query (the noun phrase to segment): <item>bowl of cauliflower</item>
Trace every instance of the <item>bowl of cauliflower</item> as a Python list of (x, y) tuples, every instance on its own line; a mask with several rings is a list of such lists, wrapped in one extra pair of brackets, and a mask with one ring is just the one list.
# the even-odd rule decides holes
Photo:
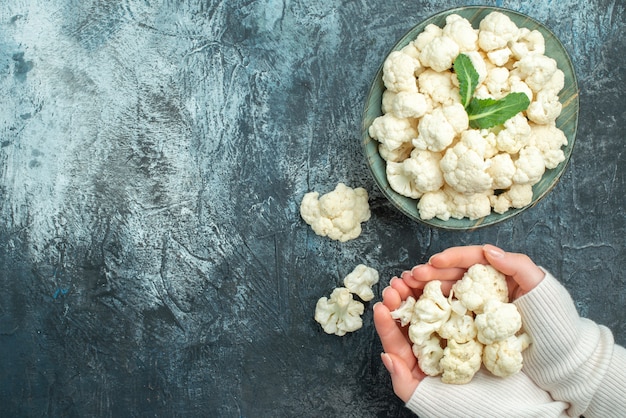
[(393, 47), (382, 63), (368, 93), (362, 121), (362, 144), (371, 171), (379, 187), (392, 204), (411, 218), (432, 226), (456, 230), (469, 230), (501, 222), (533, 206), (557, 184), (571, 156), (577, 130), (579, 106), (578, 87), (574, 69), (567, 52), (556, 36), (542, 24), (523, 14), (502, 8), (470, 6), (445, 11), (430, 17), (409, 30)]

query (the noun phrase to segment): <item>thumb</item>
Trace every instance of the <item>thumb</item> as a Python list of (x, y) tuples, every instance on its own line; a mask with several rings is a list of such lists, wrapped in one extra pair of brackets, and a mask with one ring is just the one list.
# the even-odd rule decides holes
[(515, 253), (506, 252), (499, 248), (488, 244), (483, 247), (484, 254), (488, 262), (495, 268), (504, 274), (511, 277), (518, 285), (523, 294), (528, 292), (536, 287), (543, 279), (545, 275), (544, 271), (539, 268), (527, 255)]
[(386, 353), (382, 353), (381, 356), (383, 363), (390, 374), (394, 391), (397, 396), (406, 403), (411, 397), (420, 382), (419, 378), (415, 376), (413, 372), (400, 357), (393, 354)]

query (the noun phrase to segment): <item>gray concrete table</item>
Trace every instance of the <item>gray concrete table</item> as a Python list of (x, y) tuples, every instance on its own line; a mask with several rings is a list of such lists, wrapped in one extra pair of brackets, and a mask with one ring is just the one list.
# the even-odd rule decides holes
[[(455, 1), (184, 1), (5, 0), (0, 7), (0, 363), (0, 416), (358, 417), (411, 416), (394, 395), (379, 356), (381, 347), (372, 324), (371, 303), (367, 306), (362, 329), (345, 337), (327, 336), (313, 319), (315, 302), (334, 288), (360, 262), (380, 270), (375, 302), (390, 277), (451, 245), (492, 242), (510, 250), (525, 252), (556, 274), (571, 291), (581, 314), (611, 327), (620, 345), (626, 343), (625, 152), (623, 130), (626, 125), (624, 7), (623, 0), (499, 1), (489, 3), (524, 12), (550, 27), (570, 52), (579, 78), (581, 109), (578, 139), (569, 167), (557, 187), (535, 207), (508, 222), (467, 233), (441, 231), (410, 221), (387, 203), (369, 173), (360, 145), (360, 117), (369, 84), (391, 44), (413, 25), (432, 14), (467, 2)], [(373, 216), (358, 239), (341, 244), (315, 235), (298, 215), (299, 201), (308, 190), (329, 191), (339, 182), (368, 189)]]

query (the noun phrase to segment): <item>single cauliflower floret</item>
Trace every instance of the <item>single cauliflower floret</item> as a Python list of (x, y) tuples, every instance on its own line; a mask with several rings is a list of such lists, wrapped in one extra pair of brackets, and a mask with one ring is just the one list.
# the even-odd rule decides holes
[(483, 344), (491, 344), (495, 342), (504, 340), (511, 336), (515, 335), (522, 327), (522, 321), (521, 316), (515, 305), (511, 303), (506, 303), (496, 299), (486, 300), (483, 306), (482, 312), (476, 315), (475, 322), (477, 333), (477, 339)]
[(407, 91), (417, 91), (417, 84), (416, 73), (421, 70), (421, 66), (420, 61), (400, 51), (393, 51), (388, 56), (383, 64), (383, 82), (386, 88), (394, 92)]
[(417, 345), (422, 345), (437, 331), (439, 324), (435, 323), (429, 323), (425, 322), (417, 321), (414, 316), (412, 321), (409, 326), (408, 331), (408, 336), (411, 342)]
[(516, 40), (519, 34), (519, 29), (509, 17), (500, 12), (494, 11), (487, 15), (479, 24), (479, 30), (478, 43), (479, 47), (485, 51), (490, 51), (504, 48), (512, 41)]
[(507, 189), (512, 185), (513, 181), (512, 179), (516, 171), (516, 168), (510, 154), (506, 153), (499, 153), (488, 160), (488, 167), (486, 171), (493, 179), (493, 188), (496, 190), (503, 189)]
[(522, 353), (531, 343), (530, 337), (525, 333), (519, 336), (512, 336), (502, 341), (485, 346), (483, 350), (483, 363), (486, 369), (496, 376), (503, 377), (508, 377), (521, 371), (523, 364), (523, 358)]
[(497, 213), (502, 214), (512, 208), (521, 208), (527, 206), (532, 202), (533, 194), (532, 186), (528, 184), (513, 184), (508, 190), (498, 195), (492, 195), (490, 199), (493, 209)]
[(411, 154), (410, 158), (406, 159), (402, 162), (404, 170), (411, 178), (416, 189), (421, 193), (425, 193), (438, 190), (444, 185), (444, 181), (443, 174), (440, 168), (441, 154), (425, 150), (414, 149)]
[(515, 154), (530, 143), (531, 129), (527, 120), (522, 113), (519, 113), (506, 121), (503, 125), (504, 129), (499, 132), (496, 137), (496, 146), (499, 151), (505, 152), (511, 154)]
[(533, 101), (534, 93), (527, 84), (523, 81), (521, 79), (518, 75), (510, 75), (509, 80), (510, 88), (510, 92), (513, 93), (517, 92), (526, 94), (526, 95), (531, 103)]
[(366, 190), (362, 188), (353, 189), (340, 182), (334, 190), (320, 197), (318, 192), (310, 192), (304, 195), (300, 208), (300, 214), (304, 221), (309, 224), (317, 235), (324, 236), (343, 242), (358, 237), (362, 231), (361, 223), (367, 221), (371, 217), (368, 201), (368, 195)]
[(477, 193), (482, 193), (491, 190), (493, 181), (490, 175), (486, 172), (487, 166), (484, 157), (486, 145), (484, 137), (477, 131), (473, 130), (467, 130), (461, 136), (461, 141), (446, 151), (441, 161), (440, 166), (447, 184), (457, 192), (470, 194)]
[(402, 327), (406, 326), (410, 324), (413, 318), (414, 314), (414, 308), (416, 300), (410, 295), (406, 300), (404, 300), (398, 308), (390, 312), (393, 319), (399, 320)]
[(316, 305), (315, 315), (315, 319), (322, 327), (326, 333), (342, 336), (349, 332), (356, 331), (362, 327), (362, 320), (361, 316), (364, 311), (364, 305), (360, 302), (354, 300), (352, 295), (347, 288), (340, 287), (334, 289), (329, 298), (323, 297), (319, 299)]
[(418, 149), (425, 150), (429, 150), (435, 152), (440, 152), (446, 149), (453, 141), (457, 134), (454, 128), (447, 119), (442, 108), (435, 108), (432, 113), (427, 114), (423, 117), (418, 125), (418, 135), (412, 142), (413, 146)]
[(565, 76), (564, 72), (557, 68), (557, 69), (547, 83), (543, 85), (543, 88), (537, 93), (543, 93), (555, 96), (559, 94), (564, 87), (565, 81)]
[(554, 123), (557, 118), (560, 114), (562, 110), (562, 105), (557, 95), (551, 92), (546, 92), (542, 91), (538, 92), (535, 100), (531, 102), (526, 112), (526, 114), (529, 120), (537, 124), (541, 124), (545, 125)]
[(374, 294), (372, 288), (374, 284), (378, 283), (379, 277), (378, 271), (372, 268), (362, 264), (358, 264), (355, 269), (344, 278), (344, 285), (351, 293), (355, 294), (364, 301), (369, 301), (374, 298)]
[(513, 42), (509, 42), (509, 47), (513, 54), (513, 56), (516, 60), (520, 60), (529, 54), (539, 54), (541, 55), (545, 53), (545, 40), (542, 34), (537, 30), (530, 30), (526, 28), (520, 28), (517, 41)]
[(474, 220), (482, 218), (490, 214), (491, 210), (490, 196), (493, 194), (493, 190), (489, 190), (483, 193), (460, 193), (449, 187), (444, 187), (444, 190), (448, 196), (448, 200), (450, 216), (456, 219), (460, 219), (465, 217)]
[(508, 302), (508, 289), (505, 275), (489, 265), (476, 264), (470, 267), (464, 275), (463, 278), (455, 283), (452, 288), (454, 296), (468, 309), (476, 313), (481, 313), (485, 304), (488, 300), (494, 299), (503, 302)]
[(418, 360), (418, 364), (420, 368), (427, 376), (436, 376), (442, 373), (442, 368), (440, 362), (444, 354), (444, 350), (441, 346), (441, 340), (437, 335), (433, 335), (421, 345), (413, 344), (412, 349), (413, 353)]
[(491, 96), (496, 99), (500, 99), (507, 95), (510, 89), (509, 78), (509, 69), (502, 67), (495, 67), (489, 70), (487, 77), (484, 82), (484, 84), (487, 88)]
[(433, 107), (437, 107), (439, 105), (450, 105), (456, 103), (460, 103), (461, 100), (458, 86), (454, 85), (454, 80), (456, 80), (456, 75), (452, 75), (450, 72), (437, 72), (431, 69), (428, 69), (419, 75), (418, 80), (418, 87), (420, 92), (430, 98)]
[(417, 188), (412, 174), (406, 171), (403, 162), (396, 162), (388, 161), (386, 165), (386, 175), (389, 185), (393, 190), (401, 195), (414, 199), (418, 199), (422, 196), (422, 192)]
[(443, 32), (442, 28), (434, 24), (428, 24), (424, 29), (417, 37), (413, 42), (415, 48), (421, 51), (434, 39), (438, 37), (442, 36)]
[(415, 121), (407, 118), (396, 118), (390, 112), (376, 118), (373, 122), (368, 131), (370, 136), (374, 139), (383, 144), (391, 151), (398, 149), (406, 143), (411, 141), (419, 135), (415, 126)]
[(528, 146), (521, 149), (518, 157), (515, 162), (516, 168), (516, 172), (512, 179), (515, 184), (527, 184), (534, 185), (541, 179), (545, 171), (545, 163), (541, 151), (535, 146)]
[(544, 55), (533, 54), (529, 54), (514, 64), (518, 74), (535, 93), (543, 89), (545, 85), (551, 81), (554, 74), (557, 70), (557, 65), (555, 60)]
[(448, 194), (442, 189), (436, 191), (425, 193), (420, 199), (417, 205), (419, 213), (421, 219), (427, 220), (435, 218), (435, 217), (444, 221), (447, 221), (451, 215), (449, 205)]
[(507, 47), (503, 48), (490, 51), (487, 54), (488, 60), (496, 66), (501, 67), (505, 66), (509, 61), (512, 55), (512, 51)]
[(379, 143), (378, 146), (378, 150), (380, 155), (385, 161), (400, 162), (404, 160), (409, 157), (413, 149), (413, 146), (411, 142), (406, 142), (399, 147), (393, 150), (389, 150), (389, 149), (385, 144)]
[[(426, 99), (425, 95), (415, 91), (403, 91), (396, 93), (386, 90), (383, 96), (383, 103), (386, 99), (390, 99), (385, 105), (385, 113), (391, 113), (398, 118), (419, 118), (431, 110), (430, 105)], [(392, 93), (392, 94), (385, 97), (385, 93)]]
[(465, 384), (471, 381), (473, 377), (480, 368), (482, 361), (482, 352), (483, 348), (481, 344), (475, 340), (470, 340), (464, 343), (459, 343), (453, 340), (449, 340), (440, 361), (440, 365), (442, 369), (441, 382), (449, 384)]
[(451, 14), (446, 17), (446, 23), (442, 30), (444, 35), (448, 37), (457, 43), (460, 52), (464, 52), (475, 51), (477, 48), (478, 34), (469, 21), (457, 14)]
[(436, 71), (440, 72), (448, 70), (451, 68), (454, 60), (459, 54), (459, 45), (452, 39), (447, 36), (443, 35), (431, 40), (421, 51), (419, 60), (424, 67), (429, 67)]
[(443, 295), (441, 288), (441, 282), (438, 280), (432, 280), (425, 285), (422, 294), (415, 304), (414, 309), (414, 314), (417, 321), (435, 325), (437, 329), (447, 321), (451, 313), (451, 306), (448, 298)]
[(460, 344), (475, 339), (477, 334), (477, 330), (472, 316), (466, 313), (460, 314), (453, 311), (449, 319), (438, 331), (439, 336), (449, 341), (453, 340)]
[(548, 125), (531, 125), (531, 144), (538, 148), (541, 152), (545, 165), (546, 169), (555, 169), (561, 162), (565, 160), (565, 154), (561, 147), (567, 145), (568, 141), (566, 136), (563, 131), (558, 128), (553, 124)]

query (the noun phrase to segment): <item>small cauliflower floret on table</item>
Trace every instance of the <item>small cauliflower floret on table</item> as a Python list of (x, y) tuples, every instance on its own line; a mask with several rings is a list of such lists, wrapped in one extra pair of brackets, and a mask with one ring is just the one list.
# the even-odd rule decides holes
[(387, 89), (395, 92), (406, 91), (417, 91), (417, 84), (416, 73), (421, 72), (421, 66), (420, 61), (401, 51), (392, 51), (383, 64), (383, 74), (382, 78), (384, 84)]
[(516, 168), (516, 172), (512, 179), (515, 184), (527, 184), (534, 185), (540, 180), (545, 172), (545, 162), (541, 151), (535, 146), (527, 146), (520, 150), (518, 157), (515, 161)]
[(461, 101), (458, 85), (455, 85), (456, 76), (449, 72), (437, 72), (431, 69), (427, 69), (418, 76), (418, 86), (419, 92), (423, 94), (429, 99), (433, 107), (443, 106), (458, 103)]
[(521, 329), (522, 325), (521, 315), (514, 304), (505, 302), (495, 299), (491, 299), (486, 302), (483, 307), (482, 312), (476, 315), (475, 324), (477, 331), (477, 339), (483, 344), (490, 344), (507, 339), (508, 337), (513, 336)]
[(492, 190), (492, 185), (493, 181), (490, 175), (486, 172), (487, 166), (484, 156), (486, 151), (487, 144), (485, 139), (478, 131), (472, 130), (462, 132), (460, 141), (452, 147), (447, 149), (441, 161), (440, 166), (447, 184), (457, 192), (469, 194), (482, 193)]
[(310, 192), (304, 195), (300, 208), (300, 214), (304, 221), (309, 224), (317, 235), (324, 236), (343, 242), (358, 237), (362, 231), (361, 224), (370, 218), (370, 212), (367, 191), (362, 188), (353, 189), (340, 182), (334, 190), (320, 197), (318, 192)]
[(565, 155), (562, 147), (568, 144), (567, 138), (563, 131), (557, 128), (555, 124), (543, 125), (533, 125), (531, 127), (531, 136), (530, 143), (540, 150), (545, 164), (546, 169), (555, 169), (561, 162), (565, 160)]
[(510, 42), (515, 42), (519, 35), (519, 29), (513, 21), (507, 16), (500, 12), (495, 11), (490, 13), (480, 21), (479, 27), (478, 46), (485, 51), (491, 51), (501, 49), (507, 47)]
[(374, 294), (372, 288), (374, 284), (378, 283), (379, 277), (378, 271), (372, 268), (362, 264), (358, 264), (355, 269), (344, 278), (344, 285), (351, 293), (355, 294), (364, 301), (369, 301), (374, 298)]
[(485, 368), (495, 375), (501, 377), (508, 377), (521, 371), (523, 364), (523, 358), (522, 353), (530, 344), (532, 339), (525, 333), (518, 336), (511, 336), (504, 340), (484, 346), (482, 360)]
[(474, 29), (469, 21), (461, 16), (456, 14), (451, 14), (446, 17), (446, 23), (442, 29), (442, 34), (448, 37), (457, 43), (460, 52), (464, 53), (477, 50), (478, 32)]
[(437, 376), (442, 373), (441, 360), (444, 354), (444, 350), (441, 346), (441, 339), (434, 333), (431, 337), (422, 344), (413, 344), (412, 349), (413, 353), (418, 360), (418, 364), (420, 368), (426, 375), (433, 376)]
[(415, 126), (415, 120), (406, 118), (397, 118), (389, 112), (376, 118), (368, 130), (370, 136), (374, 139), (383, 144), (391, 151), (398, 149), (408, 142), (409, 143), (419, 135)]
[(421, 51), (419, 59), (422, 65), (422, 66), (431, 68), (436, 71), (440, 72), (448, 70), (452, 67), (453, 62), (460, 52), (458, 44), (451, 38), (442, 34), (442, 36), (436, 37), (426, 44)]
[(505, 275), (489, 265), (476, 264), (470, 267), (461, 279), (453, 285), (452, 290), (454, 295), (466, 308), (475, 313), (481, 313), (487, 300), (495, 299), (502, 302), (508, 302), (508, 288)]
[(431, 106), (427, 100), (425, 95), (416, 91), (402, 91), (397, 93), (386, 90), (383, 94), (383, 98), (381, 110), (385, 113), (391, 113), (397, 118), (401, 119), (412, 118), (419, 118), (431, 110)]
[(496, 147), (499, 151), (508, 153), (509, 154), (517, 154), (519, 151), (530, 143), (531, 128), (526, 118), (520, 113), (519, 113), (506, 121), (503, 125), (503, 129), (499, 131), (496, 137)]
[(322, 327), (326, 333), (342, 336), (349, 332), (356, 331), (362, 327), (362, 320), (361, 316), (364, 311), (364, 305), (360, 302), (354, 300), (352, 295), (347, 288), (340, 287), (334, 289), (329, 298), (323, 297), (319, 299), (316, 305), (315, 315), (315, 319)]
[(494, 195), (490, 196), (490, 199), (494, 212), (502, 214), (512, 208), (521, 208), (527, 206), (532, 202), (533, 194), (532, 186), (528, 184), (513, 184), (508, 190), (498, 195)]
[(473, 377), (480, 368), (482, 363), (482, 356), (483, 346), (475, 340), (470, 340), (464, 343), (459, 343), (453, 340), (449, 340), (440, 361), (442, 372), (441, 379), (443, 383), (452, 384), (465, 384), (471, 381)]
[(422, 117), (418, 126), (418, 136), (412, 142), (414, 147), (421, 150), (427, 150), (435, 152), (440, 152), (446, 149), (454, 140), (456, 136), (468, 129), (469, 125), (469, 120), (464, 108), (459, 102), (454, 104), (445, 106), (434, 109), (432, 113), (427, 114)]

